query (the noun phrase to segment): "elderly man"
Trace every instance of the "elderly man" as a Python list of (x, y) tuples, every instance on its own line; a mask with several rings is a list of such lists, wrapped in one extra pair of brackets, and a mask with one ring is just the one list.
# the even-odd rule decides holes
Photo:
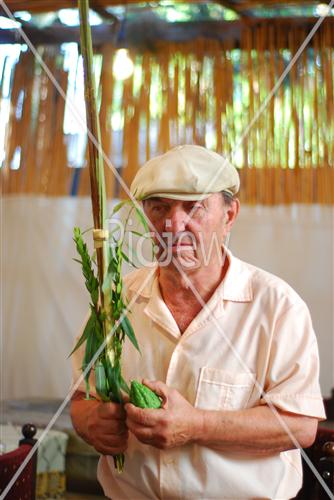
[[(227, 248), (226, 239), (238, 215), (239, 201), (235, 196), (240, 185), (237, 170), (220, 156), (199, 146), (180, 146), (148, 162), (140, 169), (131, 186), (132, 193), (143, 202), (143, 208), (153, 228), (157, 252), (156, 268), (141, 268), (125, 278), (127, 300), (133, 301), (131, 318), (142, 352), (141, 357), (129, 342), (124, 349), (123, 362), (125, 379), (144, 378), (146, 384), (163, 398), (162, 409), (138, 409), (128, 402), (124, 408), (114, 403), (102, 403), (97, 399), (84, 402), (82, 393), (77, 392), (72, 401), (72, 419), (77, 432), (101, 453), (98, 476), (106, 495), (114, 499), (182, 498), (187, 499), (286, 499), (294, 497), (301, 486), (301, 461), (299, 448), (312, 445), (319, 420), (325, 417), (318, 381), (318, 350), (309, 312), (305, 304), (292, 288), (280, 279), (234, 257)], [(114, 470), (112, 455), (126, 451), (125, 471), (119, 475)], [(77, 360), (78, 374), (82, 364)]]

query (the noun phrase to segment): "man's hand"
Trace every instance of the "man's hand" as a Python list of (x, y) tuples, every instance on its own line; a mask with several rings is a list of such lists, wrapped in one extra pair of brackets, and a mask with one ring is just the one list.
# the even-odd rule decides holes
[(128, 433), (125, 421), (125, 417), (126, 417), (124, 409), (120, 404), (112, 403), (99, 403), (89, 414), (87, 421), (87, 430), (90, 437), (91, 443), (97, 451), (105, 455), (115, 455), (120, 453), (124, 453), (127, 447)]
[(122, 405), (114, 403), (105, 403), (95, 400), (87, 400), (76, 398), (71, 400), (71, 415), (74, 426), (79, 435), (95, 448), (100, 453), (106, 455), (114, 455), (125, 452), (127, 447), (128, 433), (125, 420), (126, 414)]
[(158, 381), (154, 382), (143, 380), (143, 383), (163, 399), (163, 403), (161, 409), (142, 409), (137, 407), (130, 403), (125, 404), (125, 408), (127, 415), (126, 423), (129, 430), (143, 443), (148, 444), (161, 449), (166, 449), (181, 446), (192, 440), (194, 436), (194, 430), (200, 423), (199, 418), (199, 413), (177, 390), (170, 388), (163, 383)]

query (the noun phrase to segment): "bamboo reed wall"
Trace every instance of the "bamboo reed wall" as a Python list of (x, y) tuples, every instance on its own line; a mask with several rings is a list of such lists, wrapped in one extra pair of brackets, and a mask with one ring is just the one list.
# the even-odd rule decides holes
[[(139, 166), (148, 158), (178, 144), (189, 143), (204, 145), (228, 156), (239, 169), (242, 182), (240, 198), (245, 203), (273, 204), (298, 202), (332, 204), (334, 200), (334, 106), (333, 98), (334, 34), (331, 24), (324, 23), (263, 112), (248, 130), (268, 94), (307, 35), (303, 29), (288, 30), (278, 22), (243, 27), (240, 47), (212, 40), (199, 40), (184, 44), (160, 43), (151, 51), (130, 53), (136, 63), (135, 75), (122, 82), (113, 78), (112, 69), (115, 48), (109, 44), (100, 48), (97, 61), (100, 65), (100, 115), (104, 150), (128, 186)], [(69, 137), (63, 130), (65, 103), (30, 53), (21, 53), (19, 61), (13, 69), (10, 97), (10, 113), (6, 131), (5, 158), (0, 170), (3, 194), (30, 193), (50, 195), (89, 194), (88, 170), (83, 163), (82, 168), (71, 168), (69, 160)], [(64, 70), (64, 57), (60, 49), (45, 47), (39, 50), (65, 93), (69, 83), (68, 72)], [(111, 171), (107, 168), (107, 196), (124, 195)], [(3, 69), (0, 82), (0, 95), (3, 100)], [(13, 166), (18, 149), (20, 153), (18, 165)]]

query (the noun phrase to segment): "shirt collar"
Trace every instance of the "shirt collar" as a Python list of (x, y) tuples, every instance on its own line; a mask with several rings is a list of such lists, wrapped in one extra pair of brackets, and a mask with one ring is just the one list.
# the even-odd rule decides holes
[(130, 291), (135, 293), (139, 296), (149, 299), (152, 294), (153, 284), (157, 276), (157, 270), (158, 268), (155, 262), (152, 266), (142, 267), (137, 271), (133, 273), (133, 276), (129, 275), (129, 281), (125, 280), (127, 282), (126, 286)]
[[(224, 305), (226, 301), (241, 302), (246, 302), (251, 301), (253, 296), (251, 284), (251, 271), (247, 264), (232, 256), (231, 252), (227, 250), (226, 255), (229, 261), (229, 265), (228, 270), (224, 279), (206, 304), (192, 321), (188, 327), (183, 333), (183, 337), (189, 336), (214, 318), (219, 319), (224, 313)], [(134, 276), (136, 276), (128, 288), (147, 300), (144, 310), (144, 313), (161, 326), (164, 330), (168, 332), (176, 339), (180, 338), (181, 334), (177, 324), (172, 314), (168, 308), (161, 295), (158, 279), (157, 264), (155, 267), (142, 269)]]
[(229, 261), (229, 267), (224, 279), (217, 289), (224, 301), (243, 302), (249, 302), (253, 300), (252, 277), (252, 273), (248, 264), (233, 256), (230, 250), (226, 250), (227, 257)]

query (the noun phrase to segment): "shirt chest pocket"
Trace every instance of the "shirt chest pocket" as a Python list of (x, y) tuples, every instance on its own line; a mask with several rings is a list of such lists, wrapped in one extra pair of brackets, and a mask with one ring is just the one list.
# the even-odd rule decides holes
[(238, 410), (246, 407), (251, 395), (255, 380), (255, 374), (251, 373), (231, 373), (223, 370), (206, 367), (201, 367), (197, 391), (196, 395), (195, 406), (202, 409), (213, 410), (223, 409), (228, 410)]

